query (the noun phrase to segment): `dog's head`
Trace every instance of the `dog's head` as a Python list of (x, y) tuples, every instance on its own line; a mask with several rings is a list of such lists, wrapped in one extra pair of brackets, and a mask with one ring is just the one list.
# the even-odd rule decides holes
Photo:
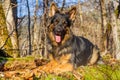
[(49, 31), (48, 35), (51, 40), (54, 44), (55, 45), (59, 44), (63, 44), (70, 36), (71, 35), (70, 32), (70, 27), (72, 22), (74, 21), (76, 12), (76, 7), (74, 7), (70, 10), (68, 12), (64, 12), (64, 13), (58, 10), (58, 9), (55, 3), (52, 3), (50, 7), (49, 15), (50, 21), (50, 25), (48, 27), (48, 33)]

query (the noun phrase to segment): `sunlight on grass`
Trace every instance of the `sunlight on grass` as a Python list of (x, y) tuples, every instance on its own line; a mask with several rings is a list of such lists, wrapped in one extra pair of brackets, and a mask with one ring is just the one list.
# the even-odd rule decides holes
[(84, 74), (85, 80), (119, 80), (120, 78), (120, 69), (119, 64), (118, 66), (117, 64), (113, 66), (109, 65), (99, 65), (92, 67), (84, 67), (84, 72), (85, 70)]
[[(91, 66), (82, 66), (77, 69), (76, 72), (80, 73), (81, 76), (82, 74), (82, 79), (85, 80), (119, 80), (120, 78), (120, 63), (119, 61), (113, 64), (109, 64), (109, 63), (102, 64)], [(52, 74), (48, 74), (44, 73), (40, 75), (42, 76), (36, 77), (38, 76), (34, 76), (34, 80), (79, 80), (71, 73), (73, 72), (64, 72), (66, 73), (62, 73), (59, 75)], [(34, 59), (36, 58), (32, 57), (28, 56), (30, 57), (16, 58), (6, 58), (0, 57), (0, 62), (5, 61), (7, 61), (4, 66), (5, 67), (9, 69), (10, 66), (10, 68), (17, 63), (21, 62), (23, 63), (34, 62)]]
[(35, 58), (30, 56), (29, 57), (17, 58), (10, 58), (0, 57), (0, 62), (6, 61), (5, 65), (3, 65), (7, 67), (8, 65), (8, 67), (12, 65), (13, 65), (13, 63), (17, 61), (22, 62), (26, 63), (24, 62), (34, 61)]
[[(120, 68), (118, 64), (116, 64), (113, 66), (105, 64), (104, 65), (102, 64), (103, 65), (88, 66), (84, 66), (81, 68), (80, 66), (77, 70), (78, 72), (83, 75), (83, 80), (119, 80), (120, 78)], [(45, 76), (41, 75), (43, 76), (37, 80), (77, 80), (73, 74), (71, 73), (64, 73), (66, 74), (62, 73), (64, 74), (57, 76), (52, 74), (44, 75)], [(81, 71), (82, 68), (82, 73)]]
[[(55, 76), (55, 75), (50, 74), (44, 79), (47, 80), (75, 80), (73, 76), (73, 75), (68, 74), (64, 75)], [(42, 79), (41, 78), (41, 80), (42, 80)]]

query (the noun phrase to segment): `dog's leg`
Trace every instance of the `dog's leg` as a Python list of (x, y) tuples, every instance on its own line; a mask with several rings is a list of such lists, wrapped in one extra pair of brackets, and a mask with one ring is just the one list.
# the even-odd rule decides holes
[(90, 60), (89, 65), (92, 65), (96, 63), (99, 57), (99, 51), (96, 46), (94, 46), (92, 55)]

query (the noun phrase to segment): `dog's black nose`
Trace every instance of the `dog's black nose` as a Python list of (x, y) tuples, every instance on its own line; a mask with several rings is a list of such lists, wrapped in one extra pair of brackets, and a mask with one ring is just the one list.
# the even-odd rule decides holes
[(63, 30), (63, 28), (59, 26), (59, 27), (54, 28), (57, 29), (55, 30), (59, 32)]
[(57, 27), (54, 29), (54, 33), (57, 35), (61, 35), (63, 31), (63, 29), (59, 27)]

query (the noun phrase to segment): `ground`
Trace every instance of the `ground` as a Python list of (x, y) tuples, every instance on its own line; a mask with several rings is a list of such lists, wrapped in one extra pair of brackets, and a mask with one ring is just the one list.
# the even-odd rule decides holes
[(18, 58), (5, 58), (1, 57), (0, 60), (0, 80), (32, 80), (116, 80), (120, 79), (120, 61), (116, 60), (111, 58), (111, 59), (105, 57), (104, 64), (99, 64), (91, 66), (81, 66), (75, 70), (71, 71), (69, 64), (61, 65), (54, 61), (49, 62), (48, 60), (44, 59), (30, 57)]

